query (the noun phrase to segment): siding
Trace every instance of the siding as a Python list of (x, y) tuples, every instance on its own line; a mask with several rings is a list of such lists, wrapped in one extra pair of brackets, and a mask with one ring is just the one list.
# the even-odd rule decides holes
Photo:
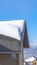
[(11, 57), (11, 55), (9, 54), (0, 54), (0, 65), (16, 65), (16, 60), (12, 60)]

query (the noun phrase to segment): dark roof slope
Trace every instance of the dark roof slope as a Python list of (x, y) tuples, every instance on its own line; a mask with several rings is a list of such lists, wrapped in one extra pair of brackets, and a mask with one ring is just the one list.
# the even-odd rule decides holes
[(25, 24), (25, 30), (23, 42), (23, 47), (25, 48), (29, 48), (29, 42), (27, 30), (26, 21)]

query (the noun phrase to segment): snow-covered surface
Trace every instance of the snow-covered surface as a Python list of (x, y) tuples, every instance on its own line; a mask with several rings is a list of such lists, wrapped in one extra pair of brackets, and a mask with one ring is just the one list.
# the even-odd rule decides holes
[(0, 21), (0, 34), (2, 34), (6, 36), (8, 36), (14, 38), (18, 40), (21, 40), (21, 33), (23, 30), (24, 24), (24, 20), (13, 20), (11, 21)]
[(25, 62), (31, 62), (37, 59), (33, 57), (26, 59)]

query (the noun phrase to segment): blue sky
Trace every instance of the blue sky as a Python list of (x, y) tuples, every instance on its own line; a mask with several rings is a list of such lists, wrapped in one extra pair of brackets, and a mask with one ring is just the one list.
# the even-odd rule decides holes
[(27, 25), (28, 35), (30, 42), (33, 41), (37, 41), (37, 0), (0, 0), (0, 20), (11, 20), (18, 19), (22, 19), (26, 20)]

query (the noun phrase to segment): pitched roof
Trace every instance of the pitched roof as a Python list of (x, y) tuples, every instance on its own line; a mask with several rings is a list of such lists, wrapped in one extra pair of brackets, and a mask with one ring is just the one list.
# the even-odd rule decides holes
[(21, 32), (23, 31), (24, 21), (25, 20), (14, 20), (10, 21), (0, 21), (0, 34), (14, 38), (18, 40), (21, 40)]
[[(14, 20), (10, 21), (0, 21), (0, 35), (4, 35), (4, 36), (16, 39), (19, 41), (21, 40), (21, 33), (24, 32), (23, 45), (23, 47), (29, 47), (29, 43), (27, 31), (27, 27), (25, 21), (23, 20)], [(24, 30), (25, 28), (25, 32)], [(23, 30), (23, 28), (24, 28), (24, 29)]]

